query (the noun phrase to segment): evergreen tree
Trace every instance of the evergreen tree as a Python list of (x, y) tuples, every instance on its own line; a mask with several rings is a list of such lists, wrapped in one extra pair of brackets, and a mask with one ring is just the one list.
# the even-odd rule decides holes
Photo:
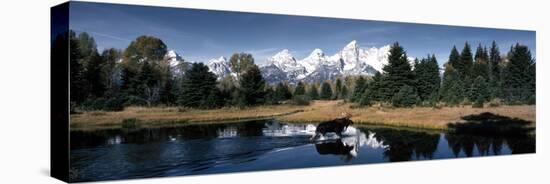
[(208, 67), (202, 63), (193, 63), (191, 67), (185, 74), (184, 79), (182, 82), (181, 92), (178, 96), (178, 104), (188, 107), (201, 108), (211, 108), (216, 107), (207, 103), (205, 103), (209, 101), (213, 100), (207, 98), (212, 98), (215, 93), (216, 87), (216, 82), (217, 78), (216, 75), (209, 71)]
[(312, 100), (316, 100), (319, 99), (319, 95), (318, 90), (316, 86), (316, 84), (311, 84), (309, 92), (309, 95)]
[(275, 92), (272, 87), (267, 87), (264, 92), (265, 96), (265, 98), (264, 96), (265, 101), (264, 103), (269, 105), (273, 105), (278, 103), (278, 101), (275, 96)]
[(340, 99), (342, 98), (340, 93), (342, 89), (342, 82), (340, 78), (337, 78), (335, 82), (335, 86), (334, 97), (336, 99)]
[[(69, 31), (68, 38), (63, 36), (58, 36), (55, 40), (52, 47), (52, 52), (58, 52), (56, 51), (62, 52), (66, 51), (66, 45), (68, 41), (69, 45), (69, 49), (70, 79), (70, 101), (74, 103), (74, 105), (78, 105), (85, 100), (86, 96), (86, 92), (84, 88), (85, 83), (83, 75), (83, 67), (80, 61), (82, 57), (79, 43), (73, 31)], [(57, 54), (53, 53), (54, 56), (60, 56), (59, 60), (64, 60), (66, 56), (62, 53)]]
[(275, 91), (275, 99), (278, 101), (282, 101), (287, 100), (292, 98), (292, 95), (288, 87), (285, 83), (281, 82), (276, 86)]
[(464, 87), (462, 82), (460, 79), (458, 72), (453, 67), (453, 66), (448, 63), (447, 62), (445, 69), (443, 80), (440, 91), (441, 100), (449, 105), (454, 105), (458, 104), (463, 101), (464, 95)]
[(439, 74), (439, 66), (435, 57), (435, 54), (421, 60), (414, 69), (416, 78), (417, 85), (416, 86), (419, 98), (423, 101), (433, 100), (432, 97), (439, 92), (439, 89), (441, 80)]
[(527, 102), (530, 97), (535, 95), (535, 86), (533, 85), (535, 80), (534, 69), (536, 67), (532, 66), (535, 64), (530, 51), (527, 46), (521, 45), (519, 43), (513, 46), (508, 56), (508, 62), (506, 66), (506, 71), (504, 76), (503, 85), (503, 92), (505, 97), (508, 102), (515, 103), (523, 103)]
[(474, 102), (474, 106), (477, 107), (483, 107), (483, 103), (487, 101), (488, 101), (489, 95), (488, 86), (486, 80), (482, 76), (478, 76), (474, 81), (474, 82), (472, 85), (472, 99)]
[(341, 99), (345, 99), (345, 101), (348, 97), (348, 89), (346, 85), (343, 85), (341, 90), (340, 93)]
[(470, 45), (466, 42), (462, 51), (460, 55), (460, 60), (458, 64), (455, 66), (454, 64), (453, 66), (458, 72), (460, 76), (461, 80), (463, 80), (463, 81), (470, 76), (472, 65), (473, 67), (473, 59), (471, 51)]
[(328, 100), (332, 99), (333, 94), (332, 89), (330, 85), (326, 80), (325, 82), (323, 82), (321, 86), (321, 91), (319, 96), (321, 98), (319, 99)]
[(495, 41), (493, 41), (490, 49), (489, 58), (489, 83), (491, 96), (492, 98), (501, 97), (502, 95), (501, 88), (502, 90), (502, 79), (501, 81), (502, 75), (502, 68), (500, 67), (501, 59), (500, 52), (498, 47)]
[(397, 107), (410, 107), (417, 103), (417, 95), (416, 90), (411, 86), (405, 85), (401, 87), (401, 88), (392, 98), (392, 104)]
[(381, 96), (388, 97), (383, 101), (389, 101), (393, 95), (398, 93), (404, 85), (410, 86), (414, 85), (414, 75), (411, 69), (405, 50), (396, 42), (391, 46), (388, 57), (388, 64), (383, 67), (383, 69), (385, 76), (384, 83), (383, 85), (387, 88), (383, 91), (379, 91), (384, 94)]
[(460, 65), (460, 55), (457, 49), (456, 50), (456, 46), (453, 46), (453, 47), (449, 56), (449, 59), (448, 64), (449, 64), (454, 67), (455, 67)]
[(365, 95), (364, 93), (359, 101), (359, 105), (364, 106), (368, 106), (372, 105), (372, 96), (370, 93), (369, 95), (370, 91), (368, 88), (365, 92)]
[(477, 49), (475, 55), (475, 62), (472, 69), (472, 77), (475, 78), (476, 78), (480, 76), (486, 79), (489, 78), (489, 70), (490, 72), (489, 65), (489, 57), (487, 52), (486, 49), (482, 48), (481, 44), (480, 44)]
[(265, 95), (264, 91), (265, 87), (265, 81), (262, 76), (259, 67), (253, 64), (247, 68), (241, 76), (239, 81), (240, 87), (240, 98), (242, 99), (239, 103), (239, 105), (255, 105), (263, 103)]
[(176, 101), (177, 100), (176, 97), (177, 92), (174, 88), (174, 79), (170, 77), (171, 78), (167, 79), (163, 89), (161, 90), (160, 97), (160, 102), (161, 102), (166, 105), (173, 105)]
[(355, 82), (355, 86), (351, 99), (352, 102), (359, 102), (362, 97), (367, 86), (367, 82), (365, 78), (363, 76), (359, 76)]
[(372, 101), (383, 101), (387, 98), (384, 96), (382, 96), (383, 84), (383, 77), (381, 73), (380, 72), (376, 72), (371, 83), (369, 84), (367, 89), (368, 91), (368, 93), (364, 93), (369, 96), (369, 100)]
[(294, 96), (301, 95), (305, 95), (306, 91), (305, 88), (305, 84), (302, 81), (298, 82), (298, 83), (294, 91), (293, 97)]
[(86, 88), (89, 92), (91, 96), (95, 98), (103, 96), (103, 94), (105, 90), (105, 88), (102, 75), (102, 70), (103, 66), (102, 64), (102, 60), (100, 56), (97, 52), (93, 52), (88, 56), (85, 67), (84, 73), (85, 81), (87, 82), (87, 86)]

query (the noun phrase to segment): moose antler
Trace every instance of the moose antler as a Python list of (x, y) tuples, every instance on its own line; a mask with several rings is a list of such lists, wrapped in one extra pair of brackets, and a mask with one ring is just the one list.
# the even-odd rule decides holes
[(350, 118), (353, 116), (351, 114), (346, 112), (342, 112), (340, 116), (342, 117), (340, 118)]

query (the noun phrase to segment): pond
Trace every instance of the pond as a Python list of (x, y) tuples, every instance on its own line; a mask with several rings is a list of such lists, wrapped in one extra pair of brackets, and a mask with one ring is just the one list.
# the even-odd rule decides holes
[(402, 129), (374, 126), (349, 126), (341, 138), (329, 134), (317, 140), (310, 140), (315, 131), (315, 124), (289, 124), (272, 120), (248, 121), (247, 122), (192, 125), (174, 127), (152, 128), (116, 129), (89, 131), (71, 131), (70, 178), (72, 182), (172, 176), (280, 169), (393, 162), (404, 161), (515, 154), (535, 152), (535, 137), (527, 135), (505, 135), (481, 136), (477, 134), (455, 133), (440, 131), (428, 131), (409, 129)]

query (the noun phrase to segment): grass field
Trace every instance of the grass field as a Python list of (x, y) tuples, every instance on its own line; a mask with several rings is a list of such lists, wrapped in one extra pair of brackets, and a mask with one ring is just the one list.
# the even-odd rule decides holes
[(461, 117), (468, 115), (477, 114), (484, 112), (489, 112), (514, 118), (518, 118), (530, 121), (535, 122), (535, 106), (533, 105), (488, 107), (484, 108), (473, 108), (469, 106), (459, 107), (444, 107), (439, 109), (428, 107), (402, 108), (375, 107), (363, 108), (352, 108), (352, 104), (339, 101), (317, 101), (301, 112), (277, 118), (289, 122), (316, 122), (329, 120), (339, 116), (341, 112), (346, 112), (351, 113), (354, 123), (373, 124), (421, 128), (440, 129), (447, 129), (447, 124), (453, 122), (462, 122)]
[(158, 126), (179, 124), (186, 123), (202, 123), (238, 121), (271, 118), (275, 118), (287, 122), (319, 122), (329, 120), (336, 118), (343, 112), (349, 112), (352, 116), (352, 120), (357, 124), (371, 124), (418, 128), (441, 129), (447, 129), (447, 124), (453, 122), (461, 122), (461, 117), (468, 115), (477, 114), (484, 112), (489, 112), (500, 115), (535, 122), (536, 116), (535, 105), (508, 106), (504, 106), (485, 108), (472, 108), (468, 106), (460, 107), (444, 107), (439, 109), (427, 107), (403, 108), (378, 107), (360, 108), (353, 108), (353, 104), (345, 103), (342, 101), (314, 101), (311, 105), (307, 106), (282, 105), (270, 106), (263, 106), (240, 109), (238, 108), (226, 108), (210, 110), (205, 110), (189, 109), (173, 107), (154, 107), (150, 108), (142, 107), (129, 107), (119, 112), (112, 112), (94, 111), (71, 115), (71, 129), (83, 129), (116, 128), (121, 127), (123, 121), (129, 119), (134, 119), (141, 123), (141, 126)]

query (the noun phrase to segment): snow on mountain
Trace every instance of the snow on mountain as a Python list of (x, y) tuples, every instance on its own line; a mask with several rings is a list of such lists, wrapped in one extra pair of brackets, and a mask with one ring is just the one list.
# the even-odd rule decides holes
[(302, 60), (298, 61), (297, 63), (301, 65), (305, 68), (306, 72), (306, 75), (308, 75), (312, 73), (318, 68), (321, 63), (327, 63), (328, 59), (322, 50), (318, 48), (317, 48), (313, 50), (310, 55)]
[[(358, 75), (373, 75), (377, 72), (382, 72), (382, 67), (388, 63), (388, 57), (390, 46), (388, 45), (378, 48), (374, 47), (366, 49), (360, 47), (357, 41), (353, 40), (346, 45), (338, 52), (331, 56), (327, 56), (321, 49), (317, 48), (312, 51), (309, 56), (301, 60), (297, 60), (291, 55), (289, 50), (285, 49), (268, 59), (268, 63), (265, 67), (270, 67), (270, 73), (263, 74), (267, 81), (279, 82), (271, 78), (284, 79), (279, 75), (286, 75), (286, 79), (292, 84), (300, 80), (313, 81), (320, 81), (334, 79), (339, 76)], [(273, 67), (280, 69), (284, 74), (276, 71)], [(273, 76), (276, 72), (277, 76)]]
[(306, 70), (304, 66), (300, 65), (287, 49), (284, 49), (270, 58), (268, 58), (268, 62), (267, 60), (268, 65), (272, 65), (278, 68), (285, 73), (287, 78), (290, 79), (294, 79), (298, 80), (302, 79), (306, 77)]
[(225, 57), (221, 56), (220, 58), (214, 59), (209, 60), (206, 64), (210, 71), (217, 75), (219, 80), (220, 79), (221, 79), (232, 75), (233, 73), (231, 69), (231, 65), (230, 63)]
[(184, 61), (184, 59), (177, 53), (173, 50), (169, 50), (166, 54), (164, 58), (169, 62), (171, 70), (174, 75), (178, 75), (183, 73), (183, 69), (190, 63)]
[[(333, 55), (328, 56), (319, 48), (314, 49), (309, 55), (301, 60), (297, 60), (288, 49), (284, 49), (267, 59), (266, 64), (260, 67), (263, 76), (266, 81), (271, 84), (286, 81), (293, 83), (303, 80), (310, 82), (315, 82), (327, 80), (332, 80), (337, 77), (353, 75), (368, 75), (372, 76), (377, 72), (382, 72), (382, 68), (388, 63), (388, 57), (390, 45), (381, 47), (361, 48), (355, 39), (347, 44), (338, 52)], [(206, 64), (210, 71), (217, 75), (219, 80), (228, 76), (236, 77), (236, 73), (232, 71), (230, 62), (223, 56), (218, 58), (209, 60)], [(185, 62), (179, 54), (172, 50), (169, 50), (165, 57), (169, 62), (175, 73), (181, 74), (182, 69), (189, 65), (189, 62)], [(414, 63), (414, 58), (408, 58), (412, 66)]]

